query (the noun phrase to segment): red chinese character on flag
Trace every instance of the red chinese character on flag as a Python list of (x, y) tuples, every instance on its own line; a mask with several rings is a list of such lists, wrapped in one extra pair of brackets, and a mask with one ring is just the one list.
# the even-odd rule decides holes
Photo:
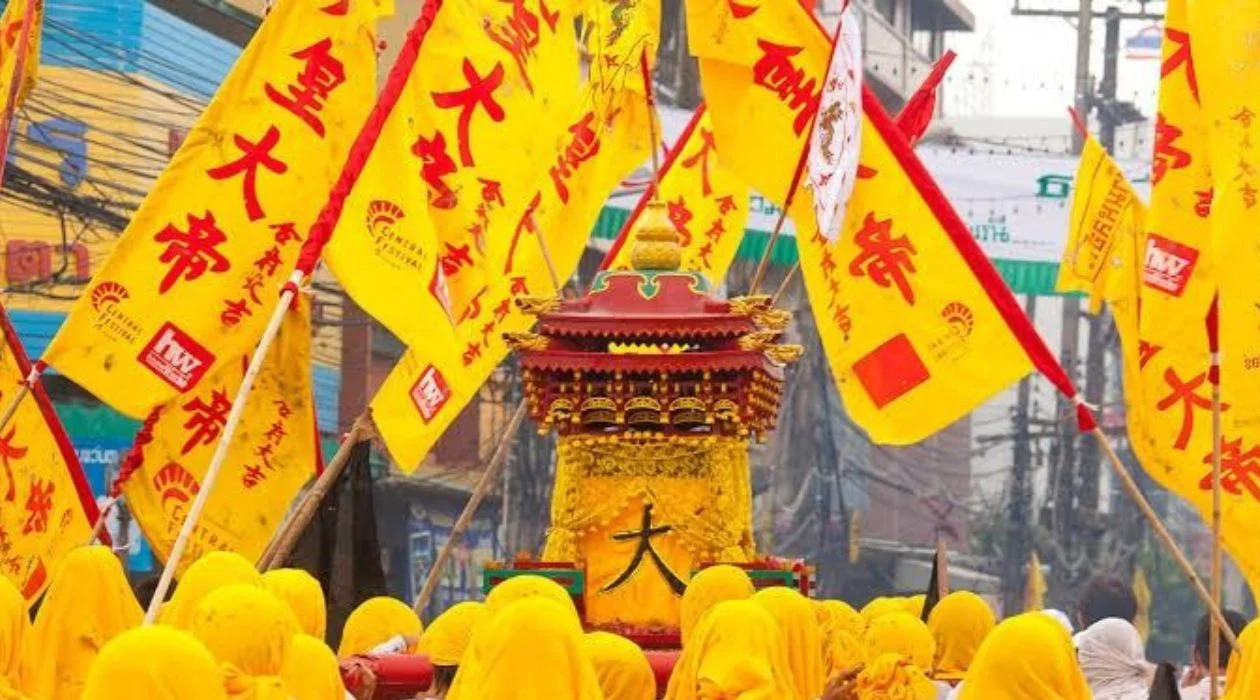
[(442, 178), (457, 172), (458, 168), (453, 159), (448, 155), (445, 136), (438, 130), (430, 140), (421, 135), (413, 145), (411, 153), (422, 160), (421, 177), (430, 188), (429, 203), (435, 208), (445, 210), (454, 209), (458, 203), (457, 195), (445, 182)]
[(821, 90), (816, 90), (817, 81), (812, 78), (806, 80), (805, 71), (795, 66), (791, 59), (802, 52), (804, 48), (781, 45), (762, 39), (756, 40), (762, 54), (753, 67), (754, 83), (773, 92), (797, 114), (793, 126), (797, 136), (803, 135), (821, 100)]
[(1196, 200), (1195, 207), (1195, 214), (1201, 218), (1207, 218), (1210, 216), (1214, 193), (1214, 189), (1210, 188), (1205, 191), (1195, 191)]
[(222, 273), (230, 269), (230, 261), (215, 249), (227, 240), (226, 235), (218, 227), (212, 212), (208, 212), (202, 217), (187, 214), (188, 230), (182, 231), (169, 224), (154, 236), (155, 242), (169, 244), (160, 256), (158, 261), (171, 266), (159, 285), (159, 293), (166, 294), (178, 280), (195, 281), (207, 272)]
[(12, 426), (0, 441), (0, 463), (3, 467), (7, 483), (8, 484), (4, 500), (8, 502), (15, 502), (16, 496), (15, 481), (10, 460), (16, 460), (24, 458), (28, 452), (29, 448), (24, 446), (14, 446), (13, 441), (18, 427)]
[(269, 277), (274, 276), (278, 270), (282, 263), (279, 249), (274, 246), (265, 251), (261, 257), (254, 262), (254, 267), (261, 273)]
[(1181, 66), (1185, 65), (1186, 80), (1192, 95), (1197, 102), (1199, 98), (1198, 87), (1189, 34), (1184, 31), (1167, 28), (1164, 35), (1166, 44), (1175, 45), (1176, 49), (1165, 58), (1161, 66), (1161, 79), (1170, 75)]
[(867, 213), (862, 228), (854, 235), (854, 242), (861, 251), (849, 264), (849, 274), (858, 277), (868, 276), (878, 285), (886, 288), (895, 285), (906, 302), (913, 306), (915, 299), (907, 274), (916, 272), (911, 256), (917, 254), (917, 250), (907, 237), (895, 237), (892, 233), (892, 219), (878, 221), (872, 213)]
[(50, 512), (52, 508), (52, 496), (55, 490), (55, 484), (50, 481), (44, 482), (32, 476), (30, 489), (25, 506), (28, 516), (22, 530), (22, 534), (41, 533), (46, 532), (48, 528)]
[(689, 230), (688, 225), (693, 218), (693, 214), (681, 194), (676, 200), (667, 202), (667, 218), (678, 234), (680, 239), (679, 244), (685, 248), (691, 245), (692, 235)]
[(257, 190), (257, 175), (260, 167), (276, 174), (284, 174), (288, 169), (288, 165), (273, 156), (271, 152), (278, 143), (281, 135), (279, 130), (273, 125), (268, 130), (261, 140), (256, 143), (248, 140), (239, 134), (234, 136), (234, 143), (242, 152), (242, 156), (238, 159), (208, 170), (207, 174), (214, 180), (223, 180), (243, 174), (243, 192), (246, 212), (251, 222), (265, 217), (265, 212), (259, 201)]
[(521, 236), (525, 233), (538, 235), (538, 226), (534, 216), (541, 203), (541, 193), (536, 193), (530, 202), (527, 208), (518, 221), (510, 244), (505, 266), (505, 273), (511, 273), (514, 268), (514, 257)]
[(1175, 145), (1176, 141), (1183, 135), (1183, 130), (1165, 121), (1164, 116), (1160, 113), (1157, 117), (1155, 140), (1155, 151), (1152, 166), (1152, 185), (1158, 185), (1170, 169), (1183, 169), (1189, 166), (1192, 161), (1191, 154)]
[(286, 419), (290, 417), (292, 413), (290, 408), (285, 400), (281, 399), (278, 399), (273, 402), (277, 409), (277, 414), (280, 419)]
[(709, 228), (704, 234), (708, 240), (715, 243), (720, 241), (726, 231), (725, 230), (724, 221), (721, 219), (715, 219)]
[(445, 242), (445, 252), (439, 255), (439, 262), (442, 270), (442, 274), (448, 278), (455, 276), (459, 271), (466, 267), (471, 268), (474, 264), (471, 255), (471, 248), (468, 243), (461, 246), (455, 246), (449, 242)]
[(411, 397), (424, 422), (429, 423), (440, 411), (452, 395), (452, 391), (440, 371), (432, 365), (425, 368), (411, 391)]
[(208, 405), (201, 397), (197, 397), (182, 406), (184, 411), (191, 414), (182, 427), (192, 432), (181, 448), (181, 455), (187, 455), (195, 446), (212, 444), (219, 436), (232, 405), (224, 391), (215, 390), (211, 392), (211, 399)]
[(712, 193), (709, 174), (709, 154), (715, 151), (714, 133), (708, 129), (700, 129), (701, 148), (682, 162), (683, 167), (690, 168), (701, 167), (702, 196), (709, 197)]
[[(1178, 435), (1173, 445), (1174, 449), (1185, 450), (1194, 430), (1194, 409), (1211, 410), (1212, 403), (1210, 398), (1196, 393), (1198, 389), (1204, 388), (1207, 381), (1207, 372), (1202, 372), (1184, 383), (1174, 369), (1170, 367), (1164, 372), (1164, 379), (1170, 389), (1169, 395), (1159, 400), (1155, 407), (1161, 411), (1166, 411), (1178, 404), (1182, 404), (1182, 424)], [(1228, 410), (1228, 404), (1221, 404), (1221, 411)]]
[(469, 86), (461, 90), (431, 94), (435, 106), (444, 109), (461, 109), (457, 124), (457, 132), (461, 164), (467, 168), (475, 165), (470, 142), (470, 127), (473, 116), (479, 105), (494, 122), (502, 122), (506, 116), (504, 109), (494, 98), (494, 92), (502, 83), (504, 75), (502, 63), (497, 63), (487, 76), (481, 77), (470, 60), (465, 57), (462, 67), (463, 75)]
[[(497, 181), (484, 178), (477, 178), (482, 185), (482, 200), (484, 205), (496, 204), (501, 207), (506, 204), (501, 191), (501, 183)], [(484, 216), (485, 212), (478, 210)]]
[(273, 224), (269, 226), (274, 232), (274, 240), (277, 245), (283, 246), (290, 242), (300, 242), (303, 240), (296, 230), (296, 225), (292, 222), (285, 222), (287, 223)]
[(231, 327), (237, 325), (246, 317), (252, 316), (248, 301), (244, 299), (240, 299), (235, 301), (229, 300), (224, 300), (225, 307), (221, 312), (221, 322), (226, 326)]
[(533, 95), (534, 89), (527, 70), (527, 62), (533, 55), (541, 39), (539, 17), (527, 9), (524, 0), (500, 0), (512, 6), (512, 14), (505, 21), (495, 25), (484, 19), (482, 25), (489, 38), (509, 54), (515, 62), (526, 89)]
[(264, 435), (265, 439), (269, 440), (274, 444), (280, 442), (287, 434), (281, 421), (275, 421)]
[(565, 181), (570, 178), (580, 165), (598, 154), (600, 143), (593, 128), (594, 112), (588, 112), (577, 122), (570, 126), (568, 130), (573, 136), (557, 159), (556, 165), (552, 166), (549, 171), (557, 194), (562, 202), (567, 203), (569, 199), (569, 190)]
[(716, 200), (719, 206), (718, 211), (720, 215), (724, 215), (738, 209), (737, 205), (735, 204), (733, 196), (727, 195)]
[[(1260, 446), (1254, 446), (1244, 452), (1242, 448), (1242, 439), (1223, 440), (1221, 455), (1221, 489), (1234, 496), (1242, 496), (1245, 491), (1253, 500), (1260, 501), (1260, 451)], [(1213, 488), (1213, 473), (1209, 470), (1208, 474), (1202, 479), (1199, 485), (1202, 490), (1209, 491)], [(1202, 461), (1210, 466), (1213, 461), (1213, 454), (1209, 452)]]
[(482, 351), (482, 345), (475, 343), (469, 343), (463, 354), (462, 359), (464, 367), (470, 366), (478, 359), (481, 357)]
[(304, 122), (321, 138), (325, 136), (325, 127), (319, 115), (332, 91), (344, 83), (346, 76), (343, 64), (331, 55), (332, 43), (331, 39), (326, 38), (291, 55), (304, 63), (294, 83), (287, 86), (288, 95), (283, 94), (268, 82), (263, 89), (273, 102), (292, 113)]
[(264, 283), (262, 273), (254, 272), (248, 275), (241, 288), (247, 292), (251, 301), (256, 305), (262, 303), (258, 294)]
[(254, 465), (246, 465), (244, 473), (242, 477), (242, 485), (246, 488), (252, 489), (256, 487), (267, 478), (261, 467)]
[(496, 323), (502, 323), (511, 312), (511, 297), (502, 300), (499, 304), (494, 307), (493, 312)]

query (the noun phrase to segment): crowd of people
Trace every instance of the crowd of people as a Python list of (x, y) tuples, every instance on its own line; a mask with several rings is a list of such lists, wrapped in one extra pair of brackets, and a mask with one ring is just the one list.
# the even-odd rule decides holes
[[(270, 700), (371, 700), (371, 681), (351, 695), (343, 684), (342, 661), (375, 654), (423, 654), (435, 668), (430, 689), (417, 697), (453, 700), (651, 700), (659, 695), (652, 666), (636, 643), (607, 632), (585, 632), (570, 594), (551, 580), (535, 576), (514, 577), (494, 588), (484, 602), (457, 603), (424, 627), (409, 605), (387, 597), (368, 599), (347, 618), (335, 653), (326, 643), (327, 612), (321, 584), (303, 571), (284, 569), (261, 574), (245, 559), (232, 553), (209, 553), (190, 566), (161, 610), (158, 625), (142, 626), (142, 607), (110, 549), (93, 545), (73, 551), (61, 564), (31, 621), (25, 602), (12, 583), (0, 583), (0, 700), (245, 699)], [(690, 582), (681, 601), (681, 650), (662, 696), (674, 700), (1154, 700), (1209, 698), (1207, 663), (1210, 627), (1202, 620), (1186, 671), (1148, 661), (1133, 621), (1139, 611), (1131, 593), (1117, 581), (1100, 578), (1089, 585), (1076, 611), (1077, 634), (1069, 617), (1056, 611), (1028, 612), (999, 621), (985, 599), (961, 590), (939, 599), (923, 621), (924, 597), (879, 598), (858, 610), (838, 600), (815, 601), (785, 587), (756, 590), (744, 571), (728, 565), (701, 570)], [(1219, 689), (1226, 700), (1260, 699), (1260, 624), (1228, 613), (1240, 643), (1234, 650), (1222, 634), (1221, 657), (1229, 661)]]

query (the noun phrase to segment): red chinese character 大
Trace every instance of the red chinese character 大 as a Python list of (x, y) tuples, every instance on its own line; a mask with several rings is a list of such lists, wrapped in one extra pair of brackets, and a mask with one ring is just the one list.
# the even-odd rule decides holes
[(593, 126), (595, 116), (593, 112), (587, 112), (580, 120), (569, 127), (568, 131), (572, 134), (572, 138), (549, 171), (557, 194), (562, 202), (567, 203), (569, 199), (569, 192), (566, 181), (580, 165), (598, 154), (600, 144)]
[(1192, 158), (1189, 152), (1177, 147), (1175, 143), (1183, 134), (1182, 130), (1164, 119), (1163, 114), (1158, 114), (1156, 125), (1154, 158), (1152, 165), (1152, 185), (1158, 185), (1170, 169), (1184, 169), (1191, 164)]
[[(1245, 491), (1253, 500), (1260, 501), (1260, 446), (1254, 446), (1244, 451), (1241, 438), (1230, 440), (1223, 440), (1221, 451), (1221, 489), (1234, 496), (1242, 496)], [(1208, 474), (1201, 480), (1199, 485), (1202, 490), (1209, 491), (1213, 488), (1213, 473), (1209, 470)], [(1210, 466), (1213, 461), (1213, 454), (1209, 452), (1202, 461)]]
[(527, 62), (533, 55), (541, 39), (539, 17), (525, 7), (525, 0), (500, 0), (512, 6), (512, 14), (505, 21), (496, 25), (484, 19), (482, 25), (489, 38), (511, 56), (516, 64), (523, 83), (531, 95), (534, 91), (528, 72)]
[(280, 251), (275, 245), (265, 251), (261, 257), (254, 261), (254, 266), (260, 273), (270, 277), (274, 276), (283, 262), (280, 256)]
[(697, 252), (697, 256), (705, 269), (710, 269), (712, 265), (708, 257), (713, 253), (713, 243), (711, 241), (705, 243)]
[(690, 169), (699, 166), (701, 170), (702, 195), (706, 197), (712, 195), (709, 173), (709, 154), (715, 151), (714, 133), (708, 129), (700, 129), (701, 148), (693, 154), (682, 161), (682, 166)]
[[(1185, 450), (1193, 433), (1194, 425), (1194, 409), (1211, 410), (1212, 403), (1210, 398), (1196, 393), (1201, 387), (1206, 389), (1207, 372), (1200, 373), (1184, 383), (1174, 369), (1170, 367), (1164, 372), (1164, 379), (1170, 390), (1169, 395), (1157, 401), (1156, 408), (1161, 411), (1166, 411), (1178, 404), (1182, 404), (1182, 421), (1180, 431), (1172, 447), (1178, 450)], [(1221, 404), (1221, 411), (1228, 410), (1228, 404)]]
[(242, 285), (242, 289), (249, 295), (249, 299), (256, 305), (261, 304), (261, 300), (258, 294), (264, 284), (264, 280), (262, 274), (258, 272), (253, 272), (248, 275)]
[(265, 217), (265, 211), (259, 201), (257, 190), (257, 176), (260, 167), (278, 175), (287, 172), (289, 166), (272, 155), (272, 151), (279, 142), (281, 133), (273, 124), (257, 143), (251, 141), (240, 135), (234, 135), (234, 143), (242, 152), (242, 156), (238, 159), (206, 171), (212, 179), (223, 180), (243, 174), (243, 192), (246, 212), (251, 222)]
[(445, 242), (445, 251), (439, 255), (439, 262), (444, 276), (448, 278), (455, 276), (459, 271), (466, 267), (471, 268), (474, 264), (471, 255), (471, 245), (467, 244), (456, 246), (449, 242)]
[[(501, 183), (497, 181), (484, 178), (477, 178), (482, 185), (482, 201), (484, 205), (497, 205), (501, 207), (505, 205), (505, 201), (501, 189)], [(484, 216), (485, 212), (479, 212)]]
[(232, 405), (225, 392), (220, 390), (213, 390), (208, 404), (200, 397), (196, 397), (181, 407), (189, 416), (182, 426), (191, 432), (181, 449), (181, 455), (187, 455), (195, 446), (212, 444), (218, 437)]
[(208, 211), (203, 217), (187, 214), (188, 229), (184, 232), (169, 224), (154, 236), (155, 242), (169, 244), (159, 257), (159, 262), (171, 265), (159, 285), (159, 293), (164, 294), (170, 290), (178, 280), (194, 281), (208, 272), (223, 273), (230, 269), (230, 261), (215, 249), (227, 240), (225, 233), (219, 229), (213, 213)]
[(55, 491), (55, 485), (50, 481), (44, 482), (32, 476), (30, 488), (25, 506), (28, 516), (22, 530), (22, 534), (41, 533), (47, 532), (50, 513), (53, 504), (52, 496)]
[(274, 232), (274, 240), (277, 245), (284, 246), (291, 242), (300, 242), (303, 240), (296, 230), (296, 225), (291, 222), (273, 224), (269, 226)]
[(536, 193), (532, 199), (516, 225), (505, 263), (505, 273), (511, 273), (514, 268), (514, 258), (521, 236), (525, 233), (538, 235), (538, 226), (534, 216), (541, 203), (541, 193)]
[(737, 205), (735, 204), (733, 196), (727, 195), (716, 200), (718, 204), (718, 211), (720, 215), (724, 215), (738, 209)]
[(470, 142), (470, 130), (472, 117), (480, 105), (493, 122), (502, 122), (506, 116), (504, 109), (494, 98), (494, 91), (503, 83), (504, 71), (502, 63), (497, 63), (490, 73), (484, 77), (478, 74), (476, 68), (469, 59), (465, 58), (462, 67), (463, 76), (468, 81), (468, 87), (461, 90), (431, 94), (434, 104), (441, 109), (461, 109), (457, 124), (457, 132), (461, 165), (471, 167), (475, 165)]
[(277, 416), (282, 420), (288, 418), (293, 414), (287, 402), (282, 399), (278, 399), (273, 402), (277, 410)]
[(221, 312), (220, 319), (224, 326), (231, 327), (237, 325), (246, 317), (252, 316), (249, 303), (246, 299), (243, 298), (235, 301), (229, 300), (224, 300), (225, 307)]
[(694, 215), (686, 204), (682, 195), (675, 200), (667, 201), (667, 218), (679, 236), (679, 244), (685, 248), (691, 245), (692, 235), (688, 226)]
[(332, 42), (328, 37), (293, 54), (293, 58), (303, 61), (303, 66), (294, 82), (287, 86), (287, 95), (278, 90), (269, 83), (263, 89), (273, 102), (296, 116), (305, 123), (321, 138), (325, 136), (325, 127), (319, 115), (333, 90), (345, 83), (346, 75), (343, 64), (331, 54)]
[(817, 81), (812, 78), (806, 79), (805, 71), (795, 66), (791, 59), (803, 51), (802, 47), (784, 46), (759, 38), (757, 42), (761, 55), (753, 67), (754, 83), (773, 92), (795, 112), (794, 131), (799, 136), (805, 132), (821, 98), (821, 90), (816, 90)]
[(489, 341), (497, 326), (495, 321), (492, 320), (484, 323), (480, 331), (483, 336), (483, 346), (489, 348)]
[(916, 249), (906, 236), (895, 237), (892, 232), (892, 218), (878, 222), (873, 213), (867, 213), (862, 228), (854, 235), (854, 241), (861, 251), (849, 264), (849, 274), (858, 277), (869, 276), (877, 285), (887, 288), (895, 284), (904, 300), (912, 306), (916, 301), (907, 274), (916, 272), (911, 256), (918, 254)]
[(265, 467), (269, 470), (274, 470), (274, 467), (270, 464), (269, 459), (272, 455), (275, 446), (271, 444), (263, 444), (255, 449), (255, 455), (261, 459)]
[(1185, 66), (1185, 73), (1188, 86), (1194, 99), (1198, 101), (1199, 97), (1197, 81), (1189, 34), (1184, 31), (1169, 28), (1165, 30), (1164, 38), (1167, 46), (1172, 45), (1178, 47), (1167, 55), (1161, 66), (1161, 79), (1170, 75), (1183, 65)]
[(276, 421), (269, 428), (264, 435), (264, 438), (275, 444), (279, 443), (287, 434), (281, 421)]
[(4, 498), (5, 502), (14, 502), (16, 498), (15, 480), (10, 461), (24, 458), (28, 452), (29, 448), (25, 446), (17, 446), (12, 443), (16, 434), (17, 426), (12, 426), (0, 440), (0, 463), (3, 467), (8, 486)]
[(419, 135), (410, 152), (422, 161), (421, 177), (429, 187), (429, 203), (435, 208), (445, 210), (454, 209), (458, 203), (457, 195), (442, 178), (455, 173), (459, 170), (455, 162), (448, 154), (445, 136), (437, 130), (431, 139)]

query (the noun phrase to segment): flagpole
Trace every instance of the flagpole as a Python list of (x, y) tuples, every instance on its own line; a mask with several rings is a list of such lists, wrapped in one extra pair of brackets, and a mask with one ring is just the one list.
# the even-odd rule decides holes
[[(18, 385), (18, 390), (4, 407), (3, 413), (0, 413), (0, 430), (4, 429), (13, 418), (21, 404), (33, 387), (39, 380), (46, 365), (40, 359), (33, 363), (27, 376)], [(3, 170), (3, 162), (0, 160), (0, 170)]]
[(648, 116), (650, 140), (652, 169), (652, 199), (658, 199), (660, 192), (660, 166), (658, 148), (660, 142), (656, 127), (656, 109), (653, 86), (646, 46), (640, 55), (640, 66), (648, 111)]
[[(1223, 580), (1221, 525), (1222, 513), (1222, 437), (1218, 301), (1220, 297), (1215, 297), (1207, 317), (1207, 333), (1209, 342), (1210, 358), (1209, 375), (1211, 386), (1212, 434), (1212, 551), (1211, 555), (1212, 599), (1217, 606), (1221, 605)], [(1221, 659), (1220, 639), (1221, 623), (1214, 615), (1210, 622), (1209, 655), (1209, 697), (1214, 700), (1219, 696), (1217, 682), (1220, 675)]]
[(108, 499), (99, 511), (97, 519), (93, 526), (91, 537), (85, 544), (89, 546), (93, 545), (100, 539), (101, 535), (105, 529), (109, 513), (117, 504), (120, 496), (113, 496)]
[[(12, 124), (23, 82), (26, 66), (26, 58), (31, 30), (35, 20), (35, 8), (44, 0), (27, 0), (21, 26), (21, 31), (16, 48), (17, 56), (5, 104), (2, 123), (0, 123), (0, 188), (3, 188), (3, 177), (6, 167)], [(12, 411), (7, 411), (0, 425), (1, 430), (12, 416)]]

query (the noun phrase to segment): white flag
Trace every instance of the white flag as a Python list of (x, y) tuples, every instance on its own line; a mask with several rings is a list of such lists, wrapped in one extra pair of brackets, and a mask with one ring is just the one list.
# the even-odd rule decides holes
[(859, 160), (861, 116), (861, 42), (856, 11), (848, 6), (841, 15), (836, 44), (822, 93), (816, 124), (812, 134), (808, 164), (809, 183), (813, 193), (816, 220), (821, 234), (833, 242), (838, 237), (847, 205), (854, 188)]

